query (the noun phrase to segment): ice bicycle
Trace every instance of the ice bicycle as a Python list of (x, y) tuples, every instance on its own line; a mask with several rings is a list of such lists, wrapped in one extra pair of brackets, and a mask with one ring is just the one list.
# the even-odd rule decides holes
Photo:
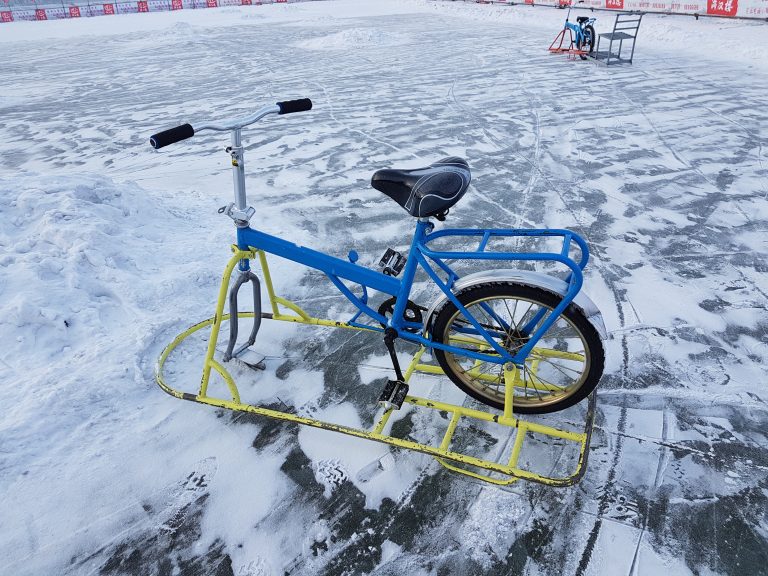
[[(596, 42), (596, 34), (594, 26), (596, 19), (585, 16), (577, 16), (577, 24), (573, 24), (569, 20), (572, 4), (573, 3), (569, 2), (560, 6), (564, 8), (567, 4), (568, 10), (563, 28), (558, 34), (551, 44), (549, 48), (550, 53), (565, 53), (569, 55), (578, 55), (580, 59), (585, 60), (593, 53)], [(569, 41), (564, 45), (566, 31), (569, 36)], [(578, 3), (582, 4), (585, 0), (579, 0)]]
[[(236, 225), (236, 243), (223, 274), (214, 315), (182, 332), (162, 352), (156, 364), (156, 381), (164, 391), (178, 398), (334, 431), (428, 454), (452, 471), (504, 486), (522, 478), (561, 487), (575, 483), (584, 472), (594, 413), (594, 390), (603, 372), (605, 328), (598, 308), (581, 290), (589, 252), (585, 241), (573, 231), (554, 229), (435, 229), (433, 218), (442, 221), (467, 190), (471, 176), (467, 162), (457, 157), (445, 158), (422, 169), (382, 169), (373, 174), (372, 186), (390, 197), (417, 220), (408, 255), (388, 249), (377, 271), (358, 264), (357, 252), (351, 251), (347, 260), (310, 249), (260, 231), (249, 226), (257, 211), (246, 202), (244, 152), (241, 130), (267, 116), (311, 110), (311, 100), (303, 99), (269, 105), (246, 117), (196, 125), (185, 124), (153, 135), (149, 141), (156, 150), (205, 130), (230, 132), (229, 154), (234, 182), (234, 201), (221, 209)], [(263, 319), (382, 333), (395, 375), (382, 390), (372, 430), (314, 419), (291, 410), (241, 402), (240, 390), (224, 364), (238, 357), (255, 369), (264, 367), (259, 358), (249, 358)], [(267, 260), (268, 253), (322, 272), (357, 311), (347, 322), (312, 316), (295, 303), (276, 294)], [(174, 350), (194, 332), (211, 327), (199, 387), (194, 394), (170, 386), (163, 367)], [(574, 469), (557, 476), (524, 469), (518, 462), (526, 439), (535, 436), (566, 444), (576, 453)], [(392, 436), (390, 418), (406, 405), (408, 410), (432, 410), (445, 420), (447, 429), (438, 442), (427, 442)], [(446, 376), (463, 391), (488, 407), (484, 410), (410, 395), (409, 383), (414, 372)], [(501, 428), (509, 438), (502, 457), (493, 459), (454, 447), (454, 435), (465, 422)], [(584, 424), (568, 430), (517, 418), (513, 413), (545, 414), (569, 407), (589, 397)], [(537, 272), (492, 266), (511, 261), (537, 261), (564, 268), (565, 279)], [(436, 286), (437, 297), (427, 308), (411, 300), (417, 270)], [(506, 242), (543, 240), (556, 243), (553, 250), (531, 252), (505, 249)], [(415, 344), (418, 349), (403, 372), (394, 348), (397, 338)], [(238, 291), (247, 283), (252, 285), (254, 311), (242, 312), (238, 306)], [(223, 378), (229, 397), (209, 395), (212, 372)], [(248, 340), (237, 346), (239, 320), (254, 318)], [(463, 276), (455, 268), (461, 261), (489, 267)], [(229, 322), (229, 338), (217, 353), (220, 329)], [(266, 286), (271, 312), (262, 312), (261, 282)], [(369, 291), (387, 298), (375, 309)], [(463, 242), (473, 250), (451, 250), (454, 243)], [(263, 280), (254, 273), (250, 264), (258, 262)]]

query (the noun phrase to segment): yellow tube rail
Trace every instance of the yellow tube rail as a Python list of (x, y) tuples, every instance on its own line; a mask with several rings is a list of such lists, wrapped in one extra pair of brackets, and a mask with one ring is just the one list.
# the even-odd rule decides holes
[[(505, 408), (502, 414), (484, 411), (434, 400), (408, 395), (404, 402), (416, 408), (447, 413), (451, 417), (438, 446), (397, 437), (385, 433), (386, 427), (395, 410), (391, 408), (383, 411), (371, 430), (365, 430), (242, 402), (236, 383), (224, 366), (214, 359), (217, 341), (222, 323), (229, 320), (229, 315), (223, 312), (231, 275), (237, 262), (244, 259), (259, 260), (271, 307), (272, 313), (262, 314), (263, 318), (314, 325), (361, 330), (367, 328), (313, 317), (294, 303), (279, 297), (275, 293), (265, 254), (255, 249), (243, 251), (233, 246), (234, 254), (225, 268), (219, 292), (214, 316), (192, 326), (177, 336), (163, 350), (156, 363), (156, 381), (163, 390), (174, 397), (230, 410), (246, 412), (367, 439), (429, 455), (437, 459), (447, 469), (466, 476), (499, 485), (508, 485), (518, 480), (523, 479), (553, 486), (569, 486), (578, 481), (585, 471), (595, 406), (594, 394), (590, 395), (584, 426), (581, 431), (570, 431), (518, 419), (513, 415), (514, 385), (519, 378), (517, 366), (511, 365), (504, 366)], [(191, 335), (209, 326), (211, 330), (204, 361), (200, 386), (196, 394), (181, 391), (169, 385), (164, 374), (165, 363), (177, 347)], [(474, 420), (489, 423), (516, 435), (508, 460), (501, 462), (467, 454), (451, 449), (462, 419)], [(579, 451), (574, 469), (565, 475), (551, 476), (525, 469), (520, 463), (520, 457), (528, 434), (535, 434), (572, 443)], [(403, 376), (407, 383), (415, 372), (438, 375), (444, 374), (438, 366), (421, 362), (426, 349), (421, 347), (413, 357)], [(208, 391), (212, 369), (224, 380), (230, 395), (229, 399), (210, 397)], [(252, 311), (237, 314), (243, 318), (254, 317)], [(282, 313), (281, 307), (289, 310), (292, 314)]]

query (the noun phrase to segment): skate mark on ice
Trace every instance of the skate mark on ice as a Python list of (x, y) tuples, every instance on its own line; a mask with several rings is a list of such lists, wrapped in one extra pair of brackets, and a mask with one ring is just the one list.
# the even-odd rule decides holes
[(103, 573), (105, 569), (104, 557), (111, 554), (114, 556), (125, 543), (137, 538), (143, 533), (148, 534), (147, 538), (152, 539), (161, 533), (173, 538), (177, 536), (179, 529), (187, 518), (192, 504), (208, 495), (208, 487), (217, 470), (216, 457), (208, 457), (198, 462), (192, 471), (182, 481), (173, 483), (151, 494), (143, 500), (138, 500), (119, 510), (73, 533), (71, 537), (86, 533), (108, 518), (130, 514), (136, 517), (126, 523), (123, 529), (113, 535), (100, 547), (82, 558), (75, 558), (66, 573), (87, 576), (98, 573)]

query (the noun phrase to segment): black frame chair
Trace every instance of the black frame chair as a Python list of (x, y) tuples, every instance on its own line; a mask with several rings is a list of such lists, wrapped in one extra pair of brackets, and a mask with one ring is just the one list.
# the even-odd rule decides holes
[[(635, 12), (623, 12), (617, 14), (612, 33), (598, 34), (598, 42), (593, 57), (596, 61), (609, 65), (612, 63), (632, 63), (635, 47), (636, 39), (643, 14)], [(631, 39), (631, 51), (628, 59), (622, 57), (623, 41)], [(607, 51), (600, 51), (601, 38), (609, 40)], [(615, 42), (618, 42), (618, 50), (614, 53), (613, 48)]]

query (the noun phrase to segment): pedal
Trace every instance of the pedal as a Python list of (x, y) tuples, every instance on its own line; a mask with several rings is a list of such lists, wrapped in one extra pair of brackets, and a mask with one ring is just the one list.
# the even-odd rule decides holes
[(409, 391), (409, 385), (403, 382), (395, 380), (388, 380), (388, 381), (377, 402), (386, 409), (400, 409)]
[(383, 274), (391, 276), (398, 276), (402, 270), (407, 260), (407, 258), (400, 253), (390, 248), (389, 247), (379, 262), (379, 267), (383, 269)]

